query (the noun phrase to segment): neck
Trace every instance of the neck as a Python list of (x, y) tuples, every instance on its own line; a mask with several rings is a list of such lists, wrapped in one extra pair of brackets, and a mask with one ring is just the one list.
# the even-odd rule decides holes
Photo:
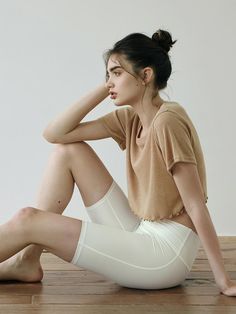
[(159, 110), (161, 106), (165, 101), (159, 97), (155, 97), (154, 101), (153, 99), (153, 104), (145, 104), (135, 107), (133, 107), (136, 112), (138, 115), (141, 122), (141, 125), (142, 133), (145, 135), (148, 131), (152, 121), (156, 114)]

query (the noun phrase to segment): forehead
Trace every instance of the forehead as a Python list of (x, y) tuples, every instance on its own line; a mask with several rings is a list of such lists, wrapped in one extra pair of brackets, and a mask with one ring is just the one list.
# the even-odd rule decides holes
[(109, 57), (107, 64), (107, 70), (109, 70), (114, 67), (117, 66), (121, 66), (121, 64), (118, 58), (117, 57), (112, 55), (112, 56)]
[(108, 60), (107, 67), (107, 71), (116, 66), (119, 66), (123, 68), (124, 69), (128, 69), (130, 68), (128, 63), (124, 60), (125, 59), (121, 57), (123, 56), (111, 55)]

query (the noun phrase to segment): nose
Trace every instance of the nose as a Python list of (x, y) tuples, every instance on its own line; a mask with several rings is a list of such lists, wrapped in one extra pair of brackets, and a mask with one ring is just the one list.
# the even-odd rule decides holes
[(111, 78), (108, 78), (106, 82), (106, 86), (107, 88), (111, 88), (113, 85), (112, 81), (111, 83)]

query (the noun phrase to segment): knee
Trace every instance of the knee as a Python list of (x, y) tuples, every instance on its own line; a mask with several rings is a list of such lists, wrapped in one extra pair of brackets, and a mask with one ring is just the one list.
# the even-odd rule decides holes
[(13, 230), (17, 231), (17, 233), (20, 237), (24, 237), (25, 239), (29, 238), (29, 233), (32, 228), (33, 222), (33, 218), (37, 213), (37, 209), (36, 209), (32, 207), (26, 207), (17, 211), (16, 213), (7, 223), (10, 229)]
[(33, 217), (37, 214), (37, 209), (36, 209), (32, 207), (25, 207), (21, 209), (17, 211), (17, 212), (13, 217), (12, 222), (19, 225), (23, 225), (25, 226), (28, 222), (32, 221)]
[(60, 144), (55, 144), (55, 147), (54, 152), (60, 155), (61, 156), (68, 158), (68, 157), (79, 156), (79, 153), (81, 153), (81, 151), (85, 149), (89, 146), (86, 142), (82, 141), (80, 142), (70, 143), (64, 144), (58, 143)]

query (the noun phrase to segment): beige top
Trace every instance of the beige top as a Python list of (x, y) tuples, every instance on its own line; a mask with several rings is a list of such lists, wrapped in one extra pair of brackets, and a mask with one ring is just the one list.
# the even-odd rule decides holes
[(171, 169), (175, 163), (182, 161), (195, 164), (197, 166), (205, 197), (205, 202), (207, 203), (207, 193), (205, 163), (198, 135), (193, 124), (184, 108), (179, 104), (175, 102), (164, 102), (159, 109), (152, 121), (144, 143), (138, 136), (141, 130), (141, 123), (138, 115), (131, 106), (119, 108), (97, 119), (101, 121), (109, 132), (111, 136), (119, 145), (122, 150), (126, 150), (126, 166), (127, 176), (128, 198), (131, 209), (138, 217), (145, 220), (156, 221), (160, 219), (172, 217), (184, 213), (185, 209), (178, 190), (171, 173)]

